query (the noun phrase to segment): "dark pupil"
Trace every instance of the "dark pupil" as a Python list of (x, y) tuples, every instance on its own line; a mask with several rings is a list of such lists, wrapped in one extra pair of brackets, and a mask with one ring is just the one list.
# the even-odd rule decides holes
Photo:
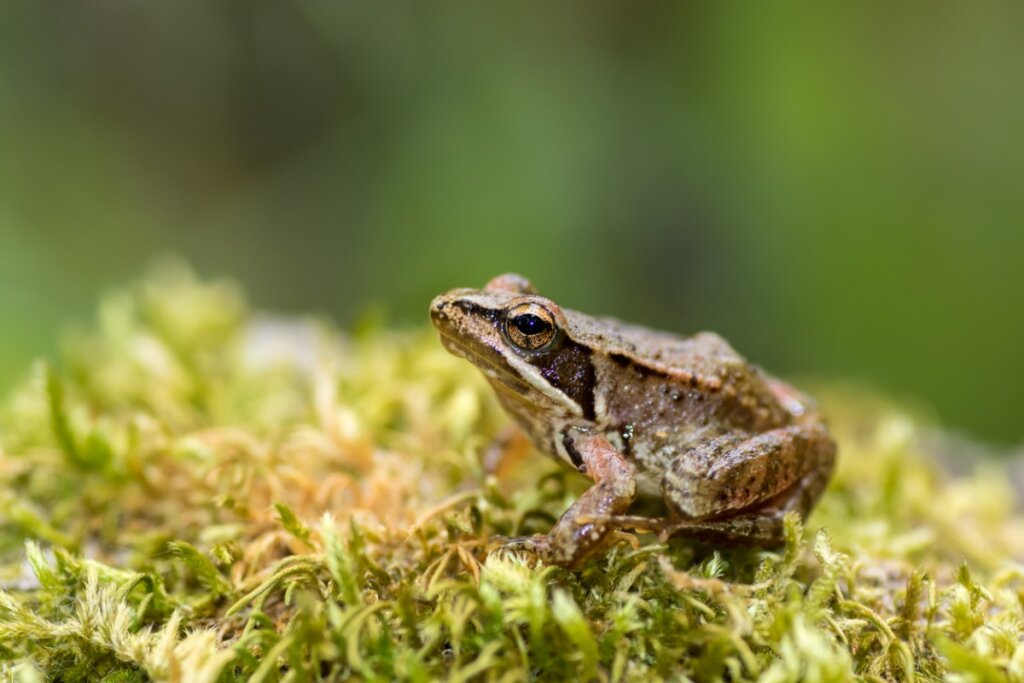
[(517, 316), (512, 322), (517, 330), (523, 334), (529, 336), (545, 332), (549, 330), (552, 325), (537, 315), (531, 314), (525, 314)]

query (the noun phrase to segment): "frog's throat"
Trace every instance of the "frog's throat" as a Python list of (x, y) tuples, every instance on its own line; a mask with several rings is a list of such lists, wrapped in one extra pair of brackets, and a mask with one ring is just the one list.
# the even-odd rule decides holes
[[(536, 403), (540, 400), (551, 403), (558, 409), (576, 416), (582, 415), (582, 410), (572, 399), (542, 378), (543, 390), (524, 380), (514, 371), (507, 367), (509, 360), (498, 352), (488, 347), (485, 352), (476, 346), (465, 343), (459, 338), (442, 332), (440, 336), (443, 345), (452, 354), (470, 361), (480, 369), (494, 389), (512, 401), (527, 404)], [(536, 372), (524, 361), (519, 361), (527, 372)]]
[(501, 404), (509, 414), (518, 419), (522, 416), (529, 415), (539, 415), (556, 416), (561, 419), (569, 419), (580, 416), (580, 411), (571, 409), (574, 404), (569, 404), (562, 400), (554, 400), (545, 394), (532, 390), (528, 394), (516, 389), (511, 388), (500, 380), (488, 377), (488, 380)]

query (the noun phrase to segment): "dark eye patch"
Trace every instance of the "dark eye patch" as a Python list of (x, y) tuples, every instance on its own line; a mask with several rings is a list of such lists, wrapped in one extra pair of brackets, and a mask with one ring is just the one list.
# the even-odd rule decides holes
[(596, 376), (589, 349), (566, 338), (557, 350), (529, 358), (528, 362), (539, 370), (542, 376), (553, 386), (567, 395), (581, 407), (583, 417), (588, 420), (595, 420), (595, 404), (594, 391)]

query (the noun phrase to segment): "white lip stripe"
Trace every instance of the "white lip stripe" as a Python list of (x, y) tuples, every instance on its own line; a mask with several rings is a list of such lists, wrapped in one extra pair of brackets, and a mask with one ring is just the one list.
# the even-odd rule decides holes
[[(521, 378), (539, 392), (558, 403), (571, 412), (574, 416), (581, 417), (583, 413), (582, 407), (563, 392), (551, 384), (535, 367), (521, 359), (513, 352), (503, 349), (502, 354), (506, 360), (516, 371)], [(538, 387), (537, 383), (528, 381), (534, 378), (543, 383), (543, 387)]]

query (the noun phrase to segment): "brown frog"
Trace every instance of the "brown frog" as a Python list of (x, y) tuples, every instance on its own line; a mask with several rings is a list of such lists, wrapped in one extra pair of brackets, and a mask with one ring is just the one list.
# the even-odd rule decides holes
[[(836, 448), (824, 421), (804, 395), (748, 363), (720, 337), (707, 331), (685, 338), (565, 309), (538, 294), (524, 277), (507, 274), (492, 279), (482, 290), (456, 289), (434, 298), (429, 312), (447, 350), (475, 364), (485, 374), (503, 406), (540, 450), (565, 462), (594, 481), (547, 534), (512, 540), (511, 545), (529, 550), (548, 562), (574, 567), (598, 549), (613, 530), (627, 527), (659, 532), (663, 538), (679, 533), (707, 540), (730, 540), (768, 546), (782, 541), (783, 516), (793, 510), (805, 517), (819, 498), (833, 470)], [(636, 498), (663, 499), (667, 513), (652, 518), (626, 514)]]

